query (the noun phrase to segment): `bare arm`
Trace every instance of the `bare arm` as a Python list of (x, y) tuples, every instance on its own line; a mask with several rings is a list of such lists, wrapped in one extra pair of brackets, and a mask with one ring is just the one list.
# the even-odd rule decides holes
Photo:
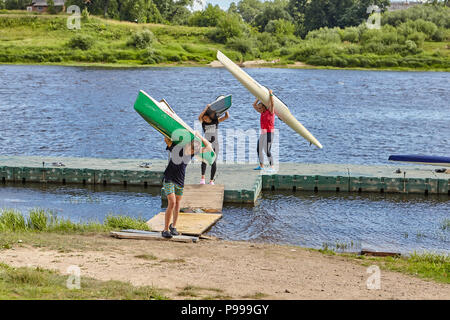
[(229, 117), (229, 112), (227, 111), (223, 117), (222, 116), (219, 120), (218, 119), (219, 123), (224, 121), (228, 119)]
[(209, 103), (201, 113), (199, 116), (199, 120), (201, 124), (203, 121), (203, 117), (210, 106), (210, 105)]
[(272, 115), (274, 112), (274, 105), (273, 92), (270, 88), (269, 91), (269, 110)]
[(168, 147), (169, 147), (173, 144), (172, 140), (168, 139), (170, 138), (164, 137), (164, 140)]
[(261, 113), (261, 111), (257, 106), (259, 101), (257, 98), (253, 104), (253, 108), (259, 113)]
[(200, 153), (204, 153), (213, 150), (210, 142), (207, 140), (196, 131), (195, 134), (196, 137), (200, 139), (205, 147), (204, 147), (201, 149)]

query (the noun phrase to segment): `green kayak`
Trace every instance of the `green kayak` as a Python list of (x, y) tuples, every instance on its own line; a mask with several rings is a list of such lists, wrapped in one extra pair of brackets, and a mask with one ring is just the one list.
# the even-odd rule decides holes
[[(139, 93), (135, 103), (134, 108), (148, 123), (165, 136), (182, 145), (189, 143), (194, 139), (200, 142), (202, 141), (194, 135), (194, 130), (183, 121), (173, 110), (165, 100), (157, 101), (142, 90)], [(199, 155), (202, 161), (206, 161), (210, 166), (214, 163), (216, 156), (213, 150)], [(203, 142), (202, 145), (204, 147)]]

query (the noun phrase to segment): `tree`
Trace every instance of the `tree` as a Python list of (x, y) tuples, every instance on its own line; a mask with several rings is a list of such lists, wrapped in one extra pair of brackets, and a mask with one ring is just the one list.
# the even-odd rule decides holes
[(24, 10), (30, 3), (30, 1), (28, 0), (6, 0), (4, 3), (4, 7), (9, 10)]
[(292, 19), (291, 15), (287, 11), (288, 6), (288, 2), (283, 0), (275, 0), (272, 2), (264, 2), (264, 10), (261, 12), (254, 18), (253, 25), (258, 28), (258, 30), (262, 32), (265, 28), (268, 23), (272, 20), (277, 20), (281, 19), (282, 20), (291, 21)]
[(264, 6), (263, 3), (258, 0), (242, 0), (238, 2), (237, 7), (238, 12), (246, 23), (252, 23), (256, 16), (263, 11)]
[(178, 22), (182, 21), (183, 23), (187, 23), (190, 13), (186, 6), (192, 6), (195, 0), (153, 0), (153, 1), (164, 19), (170, 22)]
[(295, 28), (294, 24), (290, 21), (285, 20), (281, 19), (276, 19), (278, 20), (272, 20), (266, 25), (265, 30), (267, 32), (278, 37), (287, 36), (294, 34)]
[(48, 9), (48, 13), (52, 14), (56, 14), (56, 10), (54, 0), (47, 0)]
[(384, 12), (390, 4), (390, 0), (289, 0), (288, 10), (294, 20), (296, 27), (296, 34), (304, 37), (309, 31), (319, 29), (323, 27), (333, 28), (338, 27), (342, 28), (350, 26), (357, 26), (367, 19), (371, 15), (367, 11), (370, 6), (375, 5), (379, 7), (381, 12)]
[(235, 2), (231, 2), (231, 3), (227, 11), (230, 14), (238, 14), (238, 8)]
[(248, 33), (248, 28), (242, 20), (239, 15), (232, 15), (228, 14), (223, 16), (219, 21), (215, 31), (211, 34), (211, 38), (215, 41), (219, 42), (224, 43), (233, 38), (240, 38), (246, 33)]
[(194, 12), (192, 16), (189, 19), (189, 24), (192, 25), (203, 27), (213, 26), (217, 26), (218, 23), (221, 17), (225, 15), (225, 12), (217, 5), (213, 6), (212, 4), (208, 4), (206, 8), (202, 11), (198, 11)]

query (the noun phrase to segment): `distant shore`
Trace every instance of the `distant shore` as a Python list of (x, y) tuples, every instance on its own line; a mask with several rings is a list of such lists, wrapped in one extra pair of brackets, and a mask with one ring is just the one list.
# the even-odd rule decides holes
[[(191, 61), (179, 63), (164, 63), (148, 65), (145, 65), (137, 63), (101, 63), (95, 62), (91, 63), (83, 62), (45, 62), (39, 63), (17, 62), (6, 63), (0, 61), (0, 65), (19, 66), (59, 66), (74, 67), (97, 68), (125, 69), (130, 68), (165, 68), (188, 67), (197, 67), (220, 68), (223, 67), (216, 64), (217, 60), (207, 64), (198, 63)], [(387, 71), (410, 72), (450, 72), (450, 69), (434, 68), (410, 68), (406, 67), (384, 68), (372, 68), (350, 67), (340, 68), (342, 67), (320, 66), (307, 65), (301, 62), (297, 62), (293, 64), (288, 64), (265, 62), (254, 63), (256, 61), (246, 61), (237, 64), (244, 68), (269, 68), (292, 69), (323, 70), (343, 70), (366, 71)]]

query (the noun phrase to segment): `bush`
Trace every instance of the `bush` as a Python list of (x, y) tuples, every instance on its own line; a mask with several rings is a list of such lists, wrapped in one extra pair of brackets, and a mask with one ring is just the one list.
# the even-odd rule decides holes
[(409, 35), (407, 38), (409, 40), (410, 40), (414, 41), (418, 48), (422, 47), (424, 42), (426, 38), (426, 36), (424, 33), (420, 32), (414, 32), (414, 33)]
[(432, 40), (440, 42), (450, 40), (450, 30), (442, 28), (440, 28), (436, 30), (432, 37)]
[(225, 16), (220, 19), (216, 28), (210, 35), (211, 39), (217, 42), (223, 43), (227, 43), (228, 40), (234, 38), (240, 38), (246, 33), (248, 33), (248, 28), (238, 15), (229, 15), (231, 14)]
[(328, 43), (340, 43), (341, 39), (338, 28), (330, 29), (326, 27), (325, 28), (321, 28), (317, 30), (310, 31), (306, 37), (306, 40), (316, 39), (323, 42)]
[(253, 40), (254, 39), (242, 38), (232, 38), (227, 41), (227, 47), (234, 50), (238, 51), (243, 54), (245, 55), (250, 53), (251, 54), (254, 48), (255, 44)]
[(353, 27), (349, 27), (339, 31), (342, 41), (345, 41), (353, 43), (358, 43), (359, 41), (359, 31), (357, 28)]
[(212, 4), (208, 4), (206, 8), (202, 11), (196, 11), (189, 17), (188, 22), (189, 26), (209, 27), (213, 27), (217, 26), (221, 18), (225, 16), (225, 12), (221, 10), (218, 5), (213, 6)]
[(89, 21), (90, 15), (89, 11), (88, 10), (86, 6), (82, 11), (81, 13), (82, 19), (82, 20), (86, 22)]
[(279, 44), (278, 43), (270, 33), (264, 32), (257, 35), (258, 44), (258, 48), (263, 52), (271, 52), (279, 48)]
[(295, 28), (294, 24), (292, 22), (282, 19), (279, 19), (275, 20), (270, 20), (266, 26), (265, 27), (265, 32), (271, 33), (272, 34), (278, 37), (292, 35), (294, 34)]
[(154, 34), (149, 30), (148, 29), (144, 29), (144, 30), (136, 32), (132, 34), (131, 39), (127, 42), (128, 46), (134, 47), (138, 49), (144, 49), (150, 47), (153, 42), (155, 38)]
[(413, 54), (417, 53), (418, 48), (417, 44), (413, 41), (411, 40), (407, 40), (405, 43), (405, 44), (404, 48), (407, 53), (411, 53)]
[(77, 34), (69, 40), (68, 44), (70, 48), (75, 49), (87, 50), (91, 48), (94, 44), (94, 40), (91, 36), (81, 34)]

